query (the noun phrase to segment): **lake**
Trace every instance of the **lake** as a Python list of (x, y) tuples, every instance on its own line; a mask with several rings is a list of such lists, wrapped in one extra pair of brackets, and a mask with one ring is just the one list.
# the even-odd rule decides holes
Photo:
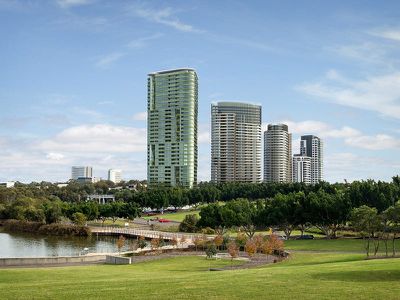
[[(76, 256), (80, 254), (84, 248), (88, 248), (90, 253), (100, 253), (119, 252), (116, 243), (117, 237), (109, 236), (97, 236), (94, 234), (90, 237), (72, 237), (54, 236), (40, 235), (25, 233), (5, 232), (0, 229), (0, 258), (11, 257), (32, 257), (55, 256)], [(121, 251), (128, 251), (137, 240), (131, 239), (126, 239), (125, 245)]]

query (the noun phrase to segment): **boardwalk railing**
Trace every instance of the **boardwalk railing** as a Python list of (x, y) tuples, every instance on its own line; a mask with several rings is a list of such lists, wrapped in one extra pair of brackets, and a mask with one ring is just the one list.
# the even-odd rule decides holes
[(201, 237), (202, 235), (197, 234), (175, 233), (147, 230), (131, 228), (109, 227), (91, 227), (92, 233), (97, 233), (114, 235), (118, 235), (135, 236), (135, 237), (142, 236), (149, 239), (157, 238), (161, 238), (165, 240), (173, 240), (174, 238), (180, 241), (184, 236), (184, 238), (188, 244), (192, 244), (195, 237)]

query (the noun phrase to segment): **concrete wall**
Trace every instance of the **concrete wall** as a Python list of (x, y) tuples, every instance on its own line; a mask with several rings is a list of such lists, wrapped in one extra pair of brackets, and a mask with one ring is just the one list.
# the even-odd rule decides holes
[(106, 264), (131, 264), (131, 258), (129, 257), (125, 257), (115, 256), (107, 255), (106, 258)]
[(105, 255), (95, 255), (91, 256), (86, 256), (64, 257), (48, 257), (26, 258), (0, 258), (0, 267), (9, 266), (22, 266), (37, 265), (56, 264), (77, 263), (94, 262), (103, 261), (106, 259)]

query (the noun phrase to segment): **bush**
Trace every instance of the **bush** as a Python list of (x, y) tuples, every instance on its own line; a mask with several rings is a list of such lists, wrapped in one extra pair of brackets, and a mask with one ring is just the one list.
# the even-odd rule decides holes
[(184, 219), (181, 223), (179, 227), (179, 231), (184, 232), (189, 232), (191, 233), (196, 232), (197, 228), (198, 216), (194, 214), (187, 214)]
[(201, 233), (204, 234), (215, 234), (215, 230), (209, 227), (204, 227), (206, 228), (201, 229)]
[(6, 220), (4, 223), (4, 228), (9, 231), (16, 232), (23, 232), (34, 233), (38, 232), (39, 228), (45, 223), (39, 222), (22, 221), (18, 220)]
[(214, 243), (208, 243), (206, 250), (205, 250), (207, 258), (211, 258), (217, 254), (217, 249)]
[(9, 231), (20, 232), (37, 233), (49, 235), (55, 235), (78, 236), (88, 236), (92, 233), (88, 227), (71, 225), (65, 225), (53, 223), (54, 224), (46, 224), (39, 222), (34, 222), (14, 220), (6, 220), (4, 223), (4, 228)]
[(74, 236), (89, 236), (91, 233), (89, 228), (88, 227), (72, 225), (66, 225), (58, 224), (52, 223), (54, 224), (43, 225), (39, 228), (38, 233), (50, 235), (55, 235)]

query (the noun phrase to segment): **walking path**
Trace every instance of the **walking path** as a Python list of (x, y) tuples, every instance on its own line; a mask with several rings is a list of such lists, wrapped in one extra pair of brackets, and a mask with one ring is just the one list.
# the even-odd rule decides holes
[(136, 237), (142, 236), (145, 238), (150, 239), (157, 238), (161, 238), (165, 240), (170, 240), (177, 239), (177, 241), (181, 243), (182, 239), (186, 240), (184, 244), (192, 245), (195, 237), (201, 237), (202, 235), (197, 234), (175, 233), (147, 230), (131, 228), (109, 227), (90, 227), (92, 233), (96, 234), (111, 235), (122, 235)]

